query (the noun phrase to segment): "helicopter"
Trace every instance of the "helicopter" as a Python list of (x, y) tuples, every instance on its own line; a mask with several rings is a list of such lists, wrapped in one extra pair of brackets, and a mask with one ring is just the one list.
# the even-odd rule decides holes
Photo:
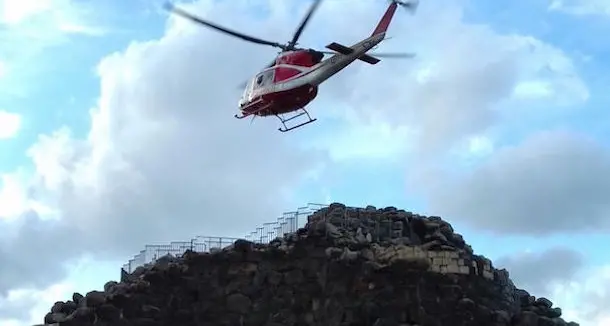
[[(334, 41), (326, 46), (329, 51), (297, 47), (297, 43), (303, 31), (320, 4), (322, 0), (313, 0), (312, 4), (289, 42), (285, 44), (266, 40), (244, 34), (221, 26), (191, 14), (169, 3), (164, 4), (167, 10), (201, 25), (252, 43), (275, 47), (281, 50), (273, 61), (264, 68), (247, 83), (238, 104), (240, 114), (234, 115), (237, 119), (274, 116), (278, 118), (282, 125), (278, 130), (282, 132), (290, 131), (316, 121), (310, 114), (305, 107), (317, 97), (319, 85), (333, 76), (357, 60), (373, 65), (379, 63), (381, 58), (411, 58), (416, 55), (412, 53), (384, 53), (367, 54), (368, 51), (374, 48), (386, 38), (386, 32), (397, 8), (400, 6), (414, 12), (417, 8), (418, 4), (417, 0), (408, 2), (404, 0), (391, 0), (388, 7), (370, 36), (348, 47)], [(287, 123), (305, 115), (307, 120), (288, 127)], [(324, 60), (326, 54), (332, 55)]]

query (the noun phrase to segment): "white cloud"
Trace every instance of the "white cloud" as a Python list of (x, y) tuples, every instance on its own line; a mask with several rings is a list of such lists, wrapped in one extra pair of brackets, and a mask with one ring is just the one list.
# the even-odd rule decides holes
[(513, 95), (517, 98), (522, 99), (547, 99), (551, 98), (555, 95), (550, 86), (548, 82), (540, 81), (525, 81), (516, 85)]
[(451, 159), (453, 167), (461, 167), (463, 168), (480, 162), (493, 154), (495, 148), (494, 139), (490, 136), (482, 134), (468, 137), (454, 147), (450, 152)]
[(28, 154), (36, 168), (36, 173), (40, 178), (39, 183), (47, 190), (53, 192), (61, 191), (62, 182), (73, 178), (81, 180), (86, 180), (89, 185), (93, 183), (97, 180), (87, 180), (86, 177), (91, 174), (83, 170), (83, 174), (73, 173), (74, 167), (72, 160), (78, 157), (80, 151), (85, 150), (78, 147), (79, 143), (71, 139), (71, 133), (69, 129), (64, 127), (55, 132), (51, 136), (43, 135), (39, 136), (38, 142), (28, 150)]
[[(513, 110), (525, 115), (532, 113), (518, 109), (524, 99), (541, 101), (547, 108), (556, 106), (581, 104), (589, 99), (589, 91), (570, 58), (560, 49), (528, 35), (501, 35), (485, 25), (464, 24), (460, 5), (430, 1), (420, 6), (420, 10), (414, 18), (397, 15), (389, 31), (395, 38), (380, 45), (379, 51), (413, 51), (418, 54), (415, 59), (407, 61), (385, 60), (375, 66), (357, 63), (320, 90), (324, 92), (332, 86), (332, 91), (327, 91), (323, 97), (350, 106), (365, 121), (386, 123), (391, 127), (403, 126), (417, 136), (411, 138), (410, 145), (422, 151), (419, 155), (424, 158), (442, 153), (468, 139), (486, 133), (490, 127), (498, 123), (503, 110)], [(363, 23), (347, 30), (339, 26), (340, 22), (335, 21), (327, 28), (333, 31), (333, 40), (354, 40), (366, 34), (367, 23), (374, 9), (375, 3), (364, 2), (356, 6), (368, 9), (349, 15)]]
[[(23, 326), (38, 325), (42, 323), (44, 317), (55, 302), (62, 301), (71, 300), (73, 292), (78, 292), (82, 294), (95, 290), (102, 290), (105, 283), (111, 280), (117, 280), (119, 273), (119, 266), (123, 263), (120, 261), (105, 261), (87, 256), (73, 263), (65, 265), (68, 272), (68, 277), (50, 286), (43, 288), (25, 288), (11, 291), (4, 298), (0, 297), (0, 325), (5, 326)], [(10, 320), (6, 316), (13, 316)]]
[(60, 22), (58, 25), (59, 30), (63, 32), (77, 34), (82, 34), (92, 36), (101, 36), (105, 35), (108, 31), (107, 29), (99, 27), (91, 26), (84, 25), (72, 22)]
[(572, 59), (560, 49), (535, 38), (530, 36), (513, 36), (514, 45), (522, 50), (522, 55), (528, 56), (528, 59), (523, 61), (522, 71), (520, 74), (521, 80), (513, 90), (513, 95), (518, 99), (535, 99), (544, 100), (547, 105), (564, 105), (581, 104), (587, 101), (590, 96), (589, 91), (587, 86), (578, 73)]
[(519, 287), (525, 289), (533, 295), (538, 296), (547, 295), (550, 287), (572, 281), (583, 267), (585, 263), (585, 259), (582, 254), (569, 248), (552, 248), (544, 250), (539, 250), (535, 252), (524, 252), (503, 257), (501, 257), (495, 261), (494, 265), (499, 268), (506, 268), (509, 272), (512, 280)]
[(17, 217), (26, 210), (27, 195), (23, 187), (22, 181), (16, 175), (2, 175), (0, 179), (1, 180), (0, 187), (0, 218), (12, 218)]
[[(73, 293), (74, 289), (71, 284), (62, 282), (55, 284), (44, 289), (22, 289), (10, 291), (6, 297), (0, 299), (0, 325), (5, 326), (15, 326), (36, 325), (40, 324), (43, 320), (44, 315), (48, 312), (50, 307), (61, 298), (66, 298)], [(20, 318), (11, 318), (4, 319), (4, 316), (14, 316)]]
[(32, 16), (43, 13), (49, 10), (53, 7), (53, 0), (2, 0), (2, 21), (9, 24), (17, 24)]
[(567, 13), (577, 15), (610, 15), (610, 3), (606, 0), (552, 0), (549, 6), (549, 10), (566, 12)]
[(331, 158), (335, 161), (351, 160), (358, 159), (389, 160), (403, 159), (406, 154), (412, 149), (412, 139), (416, 134), (406, 126), (397, 125), (392, 125), (385, 121), (363, 121), (353, 120), (345, 117), (349, 123), (337, 122), (340, 127), (331, 129), (330, 131), (318, 133), (310, 138), (306, 145), (312, 148), (323, 149), (328, 151)]
[(16, 171), (18, 172), (6, 174), (0, 174), (0, 220), (13, 220), (18, 218), (27, 211), (34, 211), (42, 218), (56, 218), (57, 212), (51, 207), (32, 197), (32, 194), (28, 192), (29, 179), (26, 172), (22, 171)]
[(606, 326), (610, 324), (610, 312), (607, 307), (610, 303), (610, 265), (606, 265), (586, 269), (577, 277), (568, 282), (552, 285), (549, 293), (549, 297), (554, 297), (556, 302), (561, 302), (563, 313), (566, 319), (576, 320), (580, 321), (582, 326)]
[(22, 120), (20, 115), (18, 114), (0, 110), (0, 140), (9, 139), (15, 137), (18, 133), (21, 127), (21, 122)]
[(468, 144), (468, 152), (472, 155), (479, 156), (483, 156), (488, 155), (493, 152), (494, 148), (493, 140), (488, 137), (482, 136), (474, 136), (469, 139)]
[[(457, 217), (469, 223), (472, 227), (504, 233), (539, 235), (563, 231), (606, 231), (610, 229), (610, 206), (607, 195), (610, 191), (610, 149), (585, 134), (561, 130), (534, 133), (517, 145), (503, 147), (497, 150), (471, 172), (450, 178), (446, 175), (429, 175), (428, 184), (435, 184), (429, 191), (429, 197), (431, 208), (440, 214)], [(586, 216), (587, 223), (575, 223), (574, 216)]]
[(103, 30), (98, 27), (91, 26), (91, 9), (71, 0), (2, 0), (1, 21), (6, 24), (12, 29), (26, 28), (30, 29), (34, 26), (40, 29), (42, 33), (44, 27), (48, 33), (49, 27), (54, 28), (61, 32), (95, 35), (103, 34)]
[(7, 74), (8, 72), (8, 68), (6, 63), (1, 60), (0, 61), (0, 79), (4, 78)]
[(497, 268), (506, 268), (516, 285), (529, 291), (532, 296), (549, 298), (555, 306), (561, 308), (564, 320), (577, 322), (583, 326), (607, 326), (610, 319), (610, 312), (607, 308), (610, 303), (610, 265), (586, 266), (586, 257), (570, 248), (553, 248), (533, 253), (522, 253), (500, 258), (494, 263)]
[[(0, 0), (0, 37), (3, 47), (0, 68), (0, 86), (3, 96), (28, 97), (31, 89), (36, 87), (38, 80), (49, 76), (48, 71), (41, 77), (41, 70), (52, 68), (59, 63), (56, 59), (50, 58), (54, 54), (50, 49), (61, 46), (68, 46), (63, 53), (71, 51), (69, 43), (74, 40), (74, 35), (94, 37), (104, 35), (108, 30), (102, 26), (108, 19), (108, 13), (98, 10), (99, 3), (65, 0)], [(9, 74), (6, 67), (10, 68)]]

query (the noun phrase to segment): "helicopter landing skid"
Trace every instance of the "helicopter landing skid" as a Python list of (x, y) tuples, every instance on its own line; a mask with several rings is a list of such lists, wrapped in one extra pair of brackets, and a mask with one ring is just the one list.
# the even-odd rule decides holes
[[(287, 132), (298, 128), (313, 122), (317, 120), (318, 119), (313, 119), (305, 108), (301, 108), (297, 110), (287, 118), (284, 117), (284, 114), (277, 114), (276, 116), (281, 122), (283, 126), (283, 128), (281, 127), (277, 129), (281, 132)], [(308, 120), (299, 124), (289, 127), (285, 123), (293, 120), (299, 117), (304, 116), (302, 115), (306, 115)]]

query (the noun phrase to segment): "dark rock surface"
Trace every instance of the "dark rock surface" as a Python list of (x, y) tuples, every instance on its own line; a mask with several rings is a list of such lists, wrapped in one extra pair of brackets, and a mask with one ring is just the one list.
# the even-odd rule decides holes
[(345, 326), (574, 326), (578, 324), (561, 319), (561, 308), (555, 308), (547, 298), (535, 298), (524, 290), (515, 288), (506, 271), (495, 269), (487, 258), (475, 254), (460, 235), (455, 233), (450, 224), (437, 217), (425, 217), (391, 207), (378, 210), (371, 206), (364, 209), (350, 209), (341, 204), (334, 204), (311, 215), (306, 227), (265, 245), (239, 240), (231, 246), (213, 254), (188, 252), (181, 258), (164, 257), (150, 267), (137, 269), (120, 283), (108, 282), (102, 292), (93, 291), (83, 296), (76, 292), (70, 301), (56, 303), (44, 319), (45, 324), (78, 325), (190, 326), (195, 325), (242, 326), (298, 326), (302, 325)]

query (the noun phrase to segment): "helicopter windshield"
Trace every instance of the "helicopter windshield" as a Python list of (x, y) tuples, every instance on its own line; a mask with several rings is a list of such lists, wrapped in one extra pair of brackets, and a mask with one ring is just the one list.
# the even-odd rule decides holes
[(241, 98), (239, 102), (239, 105), (242, 106), (247, 103), (250, 99), (250, 96), (252, 92), (253, 84), (255, 81), (255, 79), (250, 79), (250, 80), (246, 85), (244, 89), (244, 91)]
[(257, 75), (252, 81), (254, 84), (254, 88), (258, 88), (270, 86), (273, 83), (275, 70), (274, 68), (268, 68), (262, 72)]
[(247, 98), (252, 88), (253, 82), (252, 78), (246, 85), (243, 93), (242, 98)]
[(271, 86), (273, 84), (275, 73), (275, 68), (271, 68), (265, 70), (254, 77), (249, 81), (245, 88), (239, 103), (241, 107), (251, 100), (252, 94), (254, 90), (265, 87)]

